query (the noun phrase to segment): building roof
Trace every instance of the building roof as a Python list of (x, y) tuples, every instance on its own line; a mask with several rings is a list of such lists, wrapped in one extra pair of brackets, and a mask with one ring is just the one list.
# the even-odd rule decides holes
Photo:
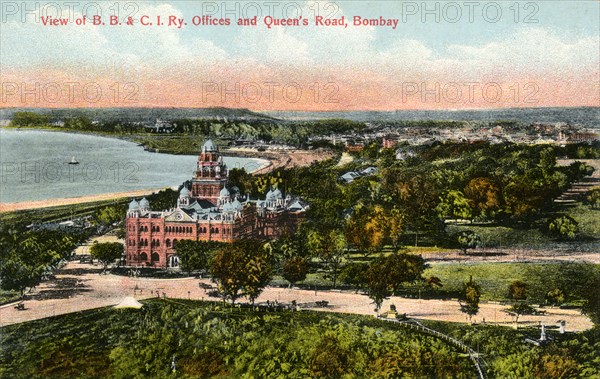
[(202, 151), (205, 152), (218, 151), (217, 147), (211, 139), (209, 139), (204, 143), (202, 147)]
[(129, 204), (129, 209), (130, 211), (137, 210), (141, 207), (140, 206), (138, 202), (134, 199)]
[(148, 209), (150, 208), (150, 204), (148, 200), (144, 197), (139, 203), (139, 207), (142, 209)]

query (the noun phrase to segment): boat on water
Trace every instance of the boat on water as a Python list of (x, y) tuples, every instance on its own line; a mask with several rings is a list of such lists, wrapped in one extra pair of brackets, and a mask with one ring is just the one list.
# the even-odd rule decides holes
[(70, 162), (68, 162), (68, 164), (72, 165), (76, 165), (80, 163), (76, 160), (74, 156), (73, 156)]

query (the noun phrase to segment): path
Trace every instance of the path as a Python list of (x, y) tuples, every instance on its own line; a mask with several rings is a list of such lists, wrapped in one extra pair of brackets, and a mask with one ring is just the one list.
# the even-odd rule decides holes
[[(20, 311), (14, 308), (14, 303), (0, 307), (0, 326), (22, 322), (62, 314), (117, 304), (125, 297), (135, 295), (138, 300), (164, 294), (168, 297), (213, 300), (217, 299), (207, 297), (207, 290), (199, 287), (199, 281), (208, 286), (212, 284), (209, 279), (198, 280), (193, 278), (173, 279), (134, 278), (112, 275), (100, 275), (101, 267), (71, 262), (58, 272), (55, 279), (41, 284), (32, 295), (32, 299), (25, 301), (26, 310)], [(316, 301), (328, 301), (328, 306), (324, 308), (314, 308), (323, 311), (368, 315), (375, 315), (374, 306), (367, 296), (347, 291), (319, 291), (271, 287), (267, 287), (256, 302), (269, 302), (290, 303), (294, 300), (301, 306), (314, 306)], [(423, 300), (394, 297), (384, 302), (382, 309), (388, 309), (390, 304), (395, 304), (399, 312), (406, 313), (409, 317), (433, 320), (457, 322), (467, 322), (466, 316), (460, 312), (458, 302), (454, 300)], [(556, 325), (558, 320), (567, 320), (567, 330), (581, 331), (592, 327), (591, 321), (576, 310), (569, 310), (554, 308), (546, 308), (546, 314), (538, 316), (521, 316), (519, 325), (537, 325), (540, 321), (547, 325)], [(483, 303), (474, 321), (481, 322), (495, 323), (508, 326), (513, 325), (513, 318), (504, 312), (507, 307), (500, 304), (490, 303)], [(137, 286), (140, 290), (134, 291)]]

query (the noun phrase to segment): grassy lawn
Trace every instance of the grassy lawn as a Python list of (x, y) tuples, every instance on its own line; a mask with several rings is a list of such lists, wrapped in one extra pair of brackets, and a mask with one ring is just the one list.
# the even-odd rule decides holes
[(587, 288), (587, 284), (591, 277), (600, 273), (600, 265), (596, 265), (580, 263), (556, 263), (471, 263), (433, 264), (424, 273), (424, 277), (436, 276), (441, 279), (443, 287), (437, 291), (442, 293), (455, 294), (461, 291), (463, 283), (469, 280), (470, 275), (481, 286), (482, 292), (482, 300), (502, 301), (507, 300), (508, 287), (512, 281), (519, 280), (525, 282), (529, 288), (529, 299), (536, 303), (543, 303), (547, 292), (555, 288), (561, 289), (567, 296), (566, 302), (576, 302), (581, 299), (580, 293)]
[(589, 206), (578, 203), (575, 206), (565, 209), (565, 213), (570, 214), (579, 224), (580, 233), (582, 237), (600, 239), (600, 209), (593, 209)]

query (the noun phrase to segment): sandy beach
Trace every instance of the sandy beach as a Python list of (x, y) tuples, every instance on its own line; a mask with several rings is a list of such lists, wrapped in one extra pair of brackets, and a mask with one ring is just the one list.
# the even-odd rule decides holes
[(32, 209), (69, 205), (119, 199), (123, 198), (140, 197), (146, 196), (159, 191), (162, 189), (154, 189), (152, 190), (140, 190), (124, 192), (93, 195), (70, 198), (61, 198), (33, 201), (13, 203), (0, 203), (0, 213)]

